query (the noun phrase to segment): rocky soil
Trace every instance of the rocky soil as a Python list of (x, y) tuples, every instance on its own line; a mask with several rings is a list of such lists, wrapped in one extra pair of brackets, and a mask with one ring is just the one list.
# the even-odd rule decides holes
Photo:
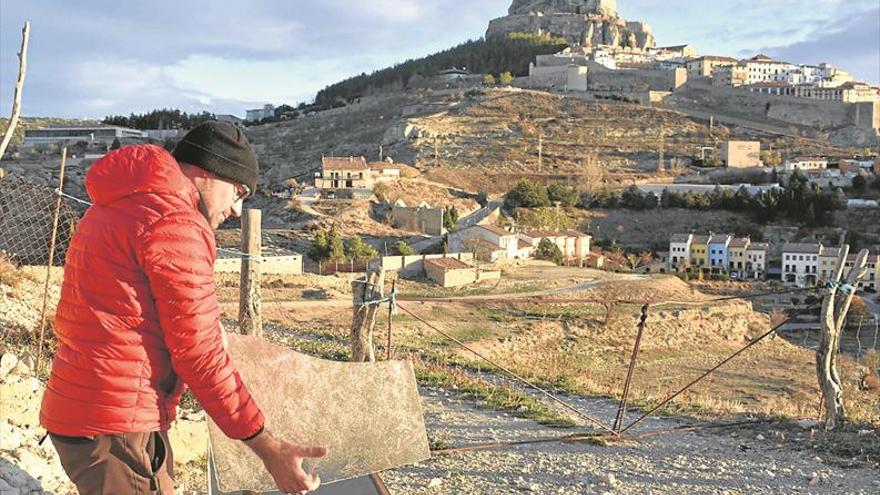
[[(45, 384), (33, 376), (34, 359), (31, 355), (6, 353), (0, 359), (0, 495), (76, 495), (76, 489), (64, 472), (50, 440), (40, 441), (45, 432), (39, 425), (39, 411)], [(170, 434), (174, 450), (175, 464), (178, 479), (177, 493), (182, 494), (204, 493), (204, 474), (207, 433), (204, 412), (194, 413), (181, 412)]]
[[(863, 461), (830, 453), (820, 441), (819, 425), (813, 421), (757, 423), (749, 427), (728, 427), (650, 437), (637, 441), (621, 442), (542, 443), (443, 455), (416, 465), (388, 471), (382, 475), (392, 493), (399, 495), (443, 494), (447, 493), (485, 495), (520, 493), (573, 494), (775, 494), (779, 493), (842, 494), (868, 494), (880, 491), (880, 473)], [(36, 494), (75, 494), (50, 443), (37, 444), (43, 431), (36, 426), (43, 383), (29, 376), (32, 358), (7, 354), (0, 361), (0, 490), (3, 495)], [(428, 433), (435, 449), (487, 443), (545, 439), (573, 434), (582, 431), (553, 428), (483, 407), (480, 402), (449, 390), (424, 387), (421, 391)], [(184, 413), (171, 432), (175, 455), (179, 494), (204, 493), (206, 431), (204, 413)], [(568, 402), (591, 416), (609, 422), (616, 412), (616, 404), (608, 400), (566, 397)], [(631, 430), (635, 434), (679, 427), (692, 422), (682, 417), (649, 418)], [(864, 430), (851, 433), (864, 442), (880, 443), (880, 431)], [(635, 418), (638, 412), (630, 411), (627, 418)]]
[[(548, 443), (442, 456), (417, 465), (382, 474), (392, 493), (406, 495), (452, 493), (488, 495), (519, 493), (568, 494), (768, 494), (790, 493), (839, 494), (868, 494), (880, 491), (880, 474), (869, 466), (810, 448), (810, 440), (817, 425), (809, 420), (791, 424), (778, 424), (750, 429), (729, 428), (654, 437), (638, 441), (603, 446), (589, 443)], [(528, 440), (566, 435), (572, 432), (537, 425), (533, 422), (480, 408), (471, 401), (442, 390), (424, 390), (426, 420), (432, 440), (456, 447), (471, 444)], [(599, 418), (613, 418), (617, 405), (604, 400), (568, 398), (569, 402)], [(648, 419), (633, 430), (640, 432), (677, 427), (686, 423), (682, 418)], [(861, 433), (876, 440), (876, 430)]]

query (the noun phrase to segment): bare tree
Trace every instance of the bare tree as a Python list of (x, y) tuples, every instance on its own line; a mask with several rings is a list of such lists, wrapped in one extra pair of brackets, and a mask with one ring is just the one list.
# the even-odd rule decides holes
[(22, 92), (26, 73), (27, 50), (29, 38), (29, 22), (25, 22), (22, 32), (22, 40), (21, 49), (18, 55), (20, 62), (18, 79), (15, 86), (13, 104), (9, 124), (0, 143), (0, 158), (1, 160), (8, 145), (12, 138), (20, 116)]
[(839, 351), (841, 332), (846, 322), (846, 318), (859, 283), (866, 273), (867, 260), (869, 252), (865, 249), (860, 252), (844, 283), (840, 283), (849, 251), (849, 245), (843, 245), (840, 250), (837, 266), (831, 276), (827, 292), (822, 304), (821, 321), (822, 326), (816, 360), (818, 381), (822, 392), (825, 415), (825, 430), (834, 429), (842, 425), (846, 419), (842, 390), (842, 384), (837, 367), (836, 359)]

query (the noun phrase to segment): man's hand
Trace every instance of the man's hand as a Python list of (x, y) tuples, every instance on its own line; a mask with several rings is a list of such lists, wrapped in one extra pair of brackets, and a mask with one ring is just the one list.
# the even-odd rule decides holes
[(298, 445), (284, 440), (275, 438), (268, 430), (264, 431), (251, 440), (245, 441), (246, 445), (252, 449), (263, 462), (266, 469), (272, 476), (279, 490), (285, 493), (304, 493), (318, 488), (320, 484), (320, 479), (317, 474), (311, 475), (305, 473), (302, 468), (302, 461), (306, 458), (319, 458), (326, 455), (327, 449), (323, 447), (307, 446)]

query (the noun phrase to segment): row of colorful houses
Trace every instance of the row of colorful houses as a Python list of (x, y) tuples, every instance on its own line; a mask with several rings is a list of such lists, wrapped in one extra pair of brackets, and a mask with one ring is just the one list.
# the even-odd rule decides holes
[[(749, 237), (739, 237), (723, 234), (675, 234), (670, 239), (667, 269), (671, 272), (702, 272), (726, 274), (736, 278), (765, 279), (770, 272), (770, 244), (762, 242), (752, 242)], [(816, 286), (830, 279), (839, 255), (839, 248), (824, 246), (820, 243), (786, 243), (782, 248), (781, 259), (773, 259), (774, 265), (779, 267), (774, 276), (788, 285), (800, 287)], [(868, 260), (868, 271), (860, 285), (861, 289), (876, 292), (880, 283), (877, 276), (880, 263), (880, 255), (872, 254)], [(846, 264), (849, 268), (855, 263), (856, 254), (849, 254)]]
[(705, 271), (721, 273), (735, 273), (743, 278), (764, 278), (766, 274), (769, 249), (769, 244), (760, 242), (752, 242), (750, 238), (719, 234), (674, 234), (670, 240), (670, 247), (668, 259), (668, 270), (676, 272)]

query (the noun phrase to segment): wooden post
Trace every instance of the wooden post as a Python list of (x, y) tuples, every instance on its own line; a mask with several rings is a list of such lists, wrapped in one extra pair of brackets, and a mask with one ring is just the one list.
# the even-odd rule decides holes
[(63, 188), (65, 174), (67, 151), (65, 146), (62, 150), (61, 161), (58, 184), (58, 188), (54, 212), (52, 228), (51, 232), (46, 275), (44, 286), (42, 305), (39, 329), (39, 341), (35, 371), (35, 376), (39, 376), (42, 364), (42, 356), (44, 341), (46, 322), (46, 317), (48, 302), (48, 293), (55, 252), (57, 232), (60, 214), (62, 199), (61, 192)]
[(840, 249), (837, 265), (832, 275), (827, 292), (822, 304), (820, 339), (816, 356), (817, 376), (822, 396), (826, 430), (832, 430), (842, 425), (846, 419), (845, 409), (842, 392), (842, 384), (836, 362), (839, 349), (841, 332), (846, 322), (846, 317), (859, 283), (866, 273), (868, 250), (862, 250), (857, 257), (856, 261), (845, 282), (847, 288), (838, 304), (837, 297), (849, 249), (849, 245), (843, 245)]
[[(391, 360), (392, 354), (392, 341), (393, 319), (394, 303), (393, 298), (389, 303), (387, 322), (388, 331), (387, 333), (386, 356), (386, 360)], [(392, 283), (391, 295), (395, 297), (396, 289), (396, 283), (397, 279), (395, 278)]]
[(18, 79), (15, 86), (12, 109), (9, 124), (0, 142), (0, 157), (1, 159), (12, 137), (20, 116), (22, 93), (26, 73), (27, 57), (27, 52), (29, 37), (29, 22), (25, 22), (22, 31), (22, 42), (20, 51), (18, 55), (20, 60)]
[(248, 209), (243, 212), (241, 223), (241, 248), (243, 253), (241, 265), (239, 317), (240, 332), (244, 335), (262, 336), (261, 307), (261, 209)]
[(373, 331), (379, 304), (367, 304), (368, 302), (383, 298), (385, 270), (380, 270), (376, 272), (369, 272), (362, 278), (352, 281), (353, 306), (352, 321), (350, 329), (350, 344), (351, 360), (355, 362), (375, 362), (375, 353), (373, 343)]

